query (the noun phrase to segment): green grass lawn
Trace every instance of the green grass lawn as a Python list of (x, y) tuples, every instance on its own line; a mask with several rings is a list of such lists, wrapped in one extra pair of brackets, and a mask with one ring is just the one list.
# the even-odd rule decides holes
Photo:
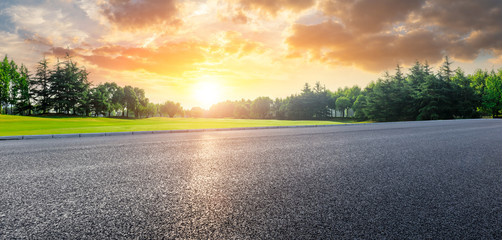
[(354, 123), (354, 120), (334, 121), (298, 121), (276, 120), (235, 119), (189, 118), (164, 118), (158, 117), (143, 119), (128, 119), (98, 118), (62, 117), (58, 118), (54, 117), (32, 117), (22, 116), (0, 115), (0, 136), (29, 135), (54, 134), (85, 133), (112, 132), (143, 131), (189, 129), (220, 128), (253, 127), (274, 126), (307, 125), (318, 125), (337, 124)]

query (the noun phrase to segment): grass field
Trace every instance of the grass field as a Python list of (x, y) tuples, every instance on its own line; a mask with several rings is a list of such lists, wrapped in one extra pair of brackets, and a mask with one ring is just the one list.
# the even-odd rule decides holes
[(298, 121), (276, 120), (235, 119), (189, 118), (164, 118), (158, 117), (143, 119), (125, 119), (103, 118), (53, 117), (35, 117), (0, 115), (0, 136), (30, 135), (53, 134), (86, 133), (111, 132), (146, 131), (188, 129), (221, 128), (252, 127), (275, 126), (310, 125), (320, 125), (337, 124), (354, 123), (354, 120), (334, 121)]

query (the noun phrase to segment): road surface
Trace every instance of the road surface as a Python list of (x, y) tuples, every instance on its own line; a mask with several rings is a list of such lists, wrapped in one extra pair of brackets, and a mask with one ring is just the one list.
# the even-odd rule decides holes
[(330, 127), (144, 135), (113, 137), (0, 141), (0, 239), (20, 238), (51, 239), (130, 239), (188, 239), (299, 239), (410, 238), (419, 239), (502, 238), (502, 120), (468, 120), (385, 123)]

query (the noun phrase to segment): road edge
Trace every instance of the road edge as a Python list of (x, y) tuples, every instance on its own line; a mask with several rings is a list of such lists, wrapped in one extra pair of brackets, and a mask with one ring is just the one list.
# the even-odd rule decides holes
[(111, 136), (126, 136), (133, 135), (156, 134), (183, 133), (194, 132), (203, 132), (226, 131), (249, 130), (271, 129), (290, 128), (302, 128), (323, 127), (344, 126), (351, 125), (372, 124), (370, 123), (349, 123), (345, 124), (337, 124), (315, 125), (305, 125), (283, 126), (275, 126), (253, 127), (220, 128), (196, 129), (163, 130), (151, 131), (140, 131), (118, 132), (89, 133), (62, 134), (33, 135), (4, 136), (0, 136), (0, 141), (15, 140), (45, 139), (68, 138), (100, 137)]

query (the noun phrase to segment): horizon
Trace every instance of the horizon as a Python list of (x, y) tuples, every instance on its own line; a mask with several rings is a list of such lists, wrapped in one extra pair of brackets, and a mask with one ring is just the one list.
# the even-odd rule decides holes
[(269, 2), (251, 0), (203, 1), (194, 2), (145, 0), (141, 1), (88, 1), (51, 0), (36, 4), (31, 1), (7, 1), (0, 3), (0, 53), (33, 70), (36, 63), (45, 57), (53, 64), (56, 58), (64, 56), (68, 52), (80, 66), (85, 66), (90, 73), (89, 81), (95, 85), (105, 82), (115, 82), (121, 86), (128, 85), (143, 88), (152, 102), (174, 101), (189, 109), (197, 106), (207, 109), (213, 104), (227, 100), (254, 99), (261, 96), (282, 98), (299, 92), (305, 83), (313, 84), (319, 81), (330, 90), (357, 85), (363, 89), (369, 82), (377, 80), (386, 71), (393, 71), (398, 63), (406, 69), (416, 61), (427, 62), (436, 69), (446, 55), (451, 57), (455, 68), (460, 67), (469, 75), (476, 69), (498, 69), (502, 67), (502, 39), (496, 37), (502, 34), (501, 23), (502, 3), (487, 1), (449, 3), (445, 0), (427, 1), (416, 0), (403, 2), (398, 0), (372, 1), (297, 1), (285, 0)]

